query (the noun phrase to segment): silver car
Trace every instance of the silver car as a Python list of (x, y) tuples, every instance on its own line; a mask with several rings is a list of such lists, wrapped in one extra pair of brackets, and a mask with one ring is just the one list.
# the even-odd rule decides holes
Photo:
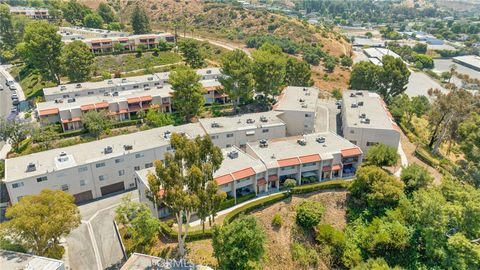
[(9, 88), (11, 91), (15, 91), (17, 89), (15, 85), (13, 84), (12, 83), (9, 87)]

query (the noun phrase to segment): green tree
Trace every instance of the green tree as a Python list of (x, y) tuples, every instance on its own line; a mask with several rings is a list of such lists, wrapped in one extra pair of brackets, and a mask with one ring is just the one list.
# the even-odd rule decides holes
[(29, 195), (25, 196), (16, 204), (7, 208), (6, 216), (9, 220), (2, 225), (2, 229), (17, 243), (19, 243), (27, 249), (40, 256), (45, 256), (60, 259), (63, 253), (63, 247), (60, 246), (60, 239), (68, 234), (80, 224), (80, 216), (78, 208), (74, 203), (74, 197), (62, 191), (44, 189), (37, 195)]
[(444, 71), (446, 72), (442, 72), (440, 76), (445, 83), (445, 81), (449, 83), (450, 83), (452, 76), (452, 74), (448, 71)]
[(424, 68), (430, 69), (434, 67), (434, 63), (432, 58), (430, 56), (422, 54), (415, 54), (413, 57), (413, 61), (416, 63), (421, 63), (421, 67)]
[(323, 247), (321, 248), (325, 250), (332, 256), (334, 265), (341, 265), (341, 260), (345, 246), (345, 234), (340, 230), (335, 229), (334, 227), (328, 224), (319, 224), (316, 228), (316, 233), (315, 240)]
[(340, 58), (340, 62), (343, 67), (351, 67), (353, 63), (353, 61), (351, 57), (345, 55)]
[(92, 12), (88, 7), (82, 4), (78, 3), (78, 1), (76, 0), (70, 0), (72, 1), (68, 1), (65, 5), (62, 5), (63, 18), (74, 25), (80, 26), (83, 23), (84, 17)]
[(133, 10), (131, 17), (131, 24), (134, 34), (146, 34), (151, 32), (150, 21), (146, 11), (137, 4)]
[(109, 24), (115, 21), (115, 15), (113, 11), (108, 4), (104, 3), (100, 3), (97, 9), (98, 14), (99, 14), (105, 23)]
[(35, 143), (37, 143), (45, 150), (49, 148), (51, 142), (59, 138), (59, 134), (57, 130), (55, 125), (46, 125), (42, 124), (31, 132), (31, 137)]
[(214, 251), (214, 254), (217, 259), (220, 269), (237, 269), (239, 270), (254, 269), (258, 264), (262, 258), (265, 251), (264, 245), (266, 238), (265, 232), (253, 216), (242, 216), (231, 223), (220, 227), (214, 227), (212, 243)]
[(205, 54), (199, 42), (194, 40), (188, 39), (180, 41), (179, 44), (179, 49), (181, 53), (182, 53), (186, 63), (192, 68), (195, 69), (201, 68), (205, 66), (206, 65), (205, 60)]
[(292, 57), (288, 57), (286, 65), (285, 84), (292, 86), (310, 86), (314, 83), (311, 79), (311, 71), (310, 66), (307, 62), (298, 60)]
[(0, 49), (5, 50), (10, 49), (10, 50), (14, 48), (16, 43), (16, 39), (13, 25), (12, 18), (10, 11), (9, 6), (4, 4), (0, 4)]
[(180, 68), (173, 71), (171, 73), (168, 80), (171, 85), (174, 91), (172, 101), (174, 106), (182, 118), (183, 117), (188, 123), (192, 117), (197, 116), (203, 110), (203, 106), (205, 102), (203, 97), (202, 86), (199, 82), (200, 76), (196, 74), (196, 72), (190, 68)]
[(336, 88), (332, 90), (332, 96), (337, 100), (342, 100), (342, 92), (337, 88)]
[(400, 178), (405, 184), (404, 190), (407, 195), (411, 194), (415, 191), (421, 188), (425, 188), (429, 186), (433, 181), (433, 176), (423, 167), (415, 163), (408, 166), (402, 170)]
[(384, 98), (388, 104), (393, 96), (394, 97), (404, 92), (405, 92), (408, 81), (410, 76), (410, 72), (407, 67), (405, 63), (399, 58), (394, 58), (393, 56), (385, 55), (382, 60), (383, 65), (382, 66), (383, 71), (380, 73), (379, 80), (380, 83), (379, 88), (379, 92)]
[(217, 183), (214, 181), (210, 181), (206, 183), (205, 188), (200, 190), (198, 194), (199, 199), (202, 203), (198, 206), (197, 215), (201, 221), (203, 233), (205, 229), (205, 222), (208, 217), (209, 221), (209, 225), (211, 226), (215, 219), (217, 212), (220, 208), (222, 202), (227, 198), (227, 193), (219, 191)]
[(109, 116), (107, 111), (103, 110), (99, 111), (91, 110), (82, 115), (82, 122), (84, 126), (87, 131), (98, 139), (102, 133), (106, 131), (112, 127), (113, 121)]
[(370, 258), (365, 262), (360, 263), (360, 264), (353, 268), (353, 270), (399, 270), (402, 268), (396, 267), (390, 267), (387, 263), (383, 258), (378, 258), (374, 259)]
[(252, 61), (246, 53), (239, 49), (232, 51), (225, 54), (222, 60), (222, 66), (221, 71), (222, 75), (219, 80), (223, 87), (223, 91), (227, 94), (232, 101), (235, 113), (237, 108), (241, 101), (247, 101), (253, 98), (253, 89), (254, 83), (252, 71)]
[(371, 146), (368, 150), (366, 157), (366, 159), (369, 164), (381, 167), (386, 166), (394, 166), (398, 163), (399, 157), (399, 156), (396, 149), (390, 146), (383, 144), (376, 144), (378, 145)]
[(353, 65), (353, 67), (349, 83), (349, 88), (356, 90), (363, 90), (367, 89), (371, 91), (377, 91), (379, 87), (379, 80), (380, 80), (379, 76), (381, 72), (382, 68), (368, 61), (363, 61)]
[(469, 240), (462, 234), (455, 234), (448, 239), (447, 250), (447, 261), (445, 267), (447, 269), (480, 269), (480, 245), (473, 243)]
[(418, 43), (414, 45), (413, 50), (414, 51), (417, 53), (421, 54), (425, 54), (427, 51), (427, 44), (423, 43)]
[(459, 160), (459, 167), (455, 173), (459, 178), (473, 185), (478, 188), (480, 187), (480, 114), (473, 113), (470, 117), (463, 122), (459, 127), (459, 140), (460, 148), (464, 154), (464, 160)]
[(391, 208), (395, 207), (403, 196), (403, 183), (393, 176), (389, 175), (385, 171), (378, 167), (372, 166), (363, 166), (356, 172), (356, 177), (349, 189), (351, 193), (351, 200), (356, 207), (372, 209), (374, 213), (387, 208)]
[(213, 174), (221, 165), (223, 158), (220, 148), (214, 146), (209, 136), (202, 137), (198, 136), (193, 140), (189, 140), (185, 135), (175, 133), (171, 135), (170, 143), (175, 152), (165, 154), (165, 158), (163, 162), (159, 161), (155, 162), (155, 174), (150, 174), (148, 178), (151, 194), (152, 201), (158, 205), (167, 207), (176, 219), (178, 232), (178, 252), (182, 258), (185, 254), (185, 241), (188, 234), (190, 220), (193, 214), (197, 212), (202, 202), (199, 195), (205, 190), (209, 182), (213, 181)]
[(170, 115), (170, 114), (161, 113), (155, 110), (151, 109), (147, 112), (145, 119), (147, 124), (148, 125), (152, 127), (160, 127), (174, 124), (174, 121)]
[(18, 151), (20, 142), (23, 140), (31, 133), (32, 127), (30, 124), (24, 121), (20, 121), (16, 119), (7, 120), (7, 119), (0, 118), (0, 139), (4, 141), (10, 140), (11, 143), (15, 151)]
[(273, 97), (279, 94), (282, 87), (284, 85), (286, 68), (285, 67), (286, 63), (285, 58), (280, 54), (276, 53), (272, 53), (272, 50), (262, 49), (262, 48), (252, 53), (253, 61), (253, 72), (255, 83), (255, 88), (257, 93), (263, 94), (266, 102), (269, 98)]
[(371, 32), (367, 32), (366, 31), (365, 36), (370, 39), (371, 37), (372, 39), (373, 35)]
[[(121, 23), (117, 22), (112, 22), (107, 25), (107, 29), (113, 31), (122, 31), (124, 26)], [(119, 43), (114, 43), (117, 44)]]
[(325, 210), (323, 206), (320, 202), (309, 200), (304, 200), (295, 208), (296, 216), (296, 223), (305, 229), (310, 229), (317, 225), (321, 220), (323, 214)]
[(87, 81), (90, 77), (93, 67), (94, 60), (95, 56), (84, 42), (76, 40), (70, 43), (63, 47), (61, 57), (64, 68), (64, 72), (69, 78), (71, 82), (80, 82)]
[(297, 185), (297, 183), (295, 179), (286, 179), (284, 183), (284, 187), (288, 189), (289, 191)]
[(326, 71), (330, 73), (334, 71), (336, 64), (336, 62), (334, 58), (332, 57), (326, 57), (328, 58), (324, 59), (324, 66)]
[(58, 28), (44, 21), (33, 21), (28, 23), (25, 29), (24, 42), (22, 46), (21, 54), (27, 63), (31, 64), (35, 68), (39, 70), (44, 78), (60, 83), (61, 63), (61, 52), (63, 43), (61, 41), (61, 36), (57, 33)]
[(102, 18), (99, 14), (94, 13), (90, 13), (84, 17), (83, 22), (84, 26), (91, 28), (102, 28), (104, 22)]

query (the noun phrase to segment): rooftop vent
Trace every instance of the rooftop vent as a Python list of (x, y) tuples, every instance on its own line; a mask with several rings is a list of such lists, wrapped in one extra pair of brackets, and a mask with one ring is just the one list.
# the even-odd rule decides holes
[(113, 92), (112, 96), (117, 96), (120, 94), (118, 93), (120, 92), (116, 91), (114, 92)]
[(365, 119), (361, 119), (361, 123), (366, 124), (370, 124), (370, 119), (368, 118), (363, 118)]
[(144, 90), (147, 91), (151, 89), (150, 87), (145, 87)]
[(326, 140), (325, 137), (317, 137), (316, 140), (316, 142), (321, 143), (325, 143)]
[(304, 103), (300, 106), (303, 108), (307, 108), (308, 107), (307, 104)]
[(34, 163), (30, 163), (27, 165), (26, 172), (31, 172), (36, 171), (36, 165)]
[(67, 102), (70, 103), (72, 103), (76, 101), (76, 99), (74, 98), (68, 98)]
[(275, 154), (272, 154), (271, 159), (276, 159), (276, 158)]
[(76, 88), (81, 88), (83, 86), (80, 84), (76, 84)]
[(356, 96), (355, 93), (350, 93), (350, 97), (355, 97)]
[(164, 137), (165, 139), (169, 139), (171, 136), (171, 131), (168, 131), (168, 130), (164, 132)]
[(238, 158), (239, 154), (238, 151), (234, 150), (233, 150), (227, 154), (229, 158), (233, 159)]
[(108, 79), (107, 84), (113, 84), (113, 81), (111, 80), (109, 80)]
[(357, 108), (358, 106), (359, 105), (355, 102), (351, 104), (351, 108)]
[(214, 128), (219, 128), (220, 126), (220, 124), (216, 122), (212, 122), (214, 123), (211, 123), (211, 127)]
[(65, 85), (62, 85), (60, 86), (60, 90), (63, 90), (61, 91), (66, 90), (66, 86)]
[(265, 139), (263, 139), (259, 141), (259, 146), (262, 148), (268, 147), (268, 141)]
[(307, 88), (303, 88), (303, 91), (307, 91), (308, 89)]
[(250, 118), (246, 120), (246, 123), (249, 124), (253, 124), (255, 121), (256, 120)]
[(153, 80), (153, 77), (147, 77), (149, 78), (146, 80), (151, 81)]
[(355, 94), (358, 96), (363, 96), (363, 92), (356, 92)]
[(301, 98), (300, 97), (299, 102), (305, 102), (305, 99)]
[(364, 104), (364, 102), (363, 101), (359, 101), (358, 104), (358, 106), (363, 106)]
[(310, 96), (312, 94), (309, 92), (305, 92), (305, 96)]
[(104, 96), (109, 96), (109, 94), (110, 93), (106, 92), (105, 91)]
[(206, 70), (206, 74), (211, 74), (213, 72), (210, 70)]
[(59, 155), (59, 157), (63, 157), (67, 156), (66, 152), (62, 151)]
[(104, 154), (109, 154), (113, 152), (113, 148), (110, 146), (108, 146), (104, 148)]
[(124, 145), (123, 147), (125, 151), (132, 150), (133, 149), (133, 145)]
[(260, 119), (261, 122), (268, 122), (268, 120), (266, 116), (261, 116)]
[(59, 163), (60, 162), (64, 162), (68, 161), (68, 157), (66, 153), (67, 152), (63, 152), (63, 150), (59, 155), (57, 159)]
[(63, 103), (63, 100), (61, 99), (56, 99), (55, 98), (54, 103)]
[(361, 113), (363, 114), (360, 114), (359, 118), (364, 119), (366, 118), (366, 114), (365, 113)]
[(297, 142), (299, 145), (305, 146), (307, 143), (305, 139), (298, 139)]

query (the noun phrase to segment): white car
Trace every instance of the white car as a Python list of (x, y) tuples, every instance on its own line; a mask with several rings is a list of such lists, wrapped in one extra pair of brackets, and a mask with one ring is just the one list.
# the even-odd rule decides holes
[(11, 99), (18, 99), (18, 95), (15, 93), (11, 95)]
[(15, 82), (12, 80), (7, 80), (6, 83), (7, 86), (14, 85)]
[(13, 84), (12, 83), (9, 87), (10, 90), (13, 91), (17, 89), (15, 85)]

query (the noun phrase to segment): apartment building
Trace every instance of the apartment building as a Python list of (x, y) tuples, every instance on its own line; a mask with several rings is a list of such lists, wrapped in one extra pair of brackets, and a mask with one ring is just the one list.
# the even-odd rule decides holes
[(274, 138), (286, 137), (287, 125), (279, 118), (280, 112), (270, 111), (269, 112), (255, 113), (224, 117), (210, 118), (205, 118), (199, 119), (199, 121), (206, 133), (210, 135), (213, 143), (221, 148), (228, 148), (235, 145), (241, 147), (245, 147), (248, 142), (263, 140), (268, 140)]
[(83, 27), (81, 26), (63, 26), (59, 28), (58, 33), (62, 36), (62, 40), (88, 39), (91, 38), (107, 38), (122, 37), (126, 37), (130, 35), (127, 32), (115, 31), (103, 29)]
[(135, 171), (152, 167), (154, 160), (162, 160), (165, 153), (172, 150), (169, 141), (170, 135), (174, 132), (186, 134), (190, 138), (206, 134), (199, 124), (188, 124), (180, 126), (168, 126), (130, 134), (113, 137), (87, 143), (35, 153), (30, 155), (6, 159), (5, 164), (5, 182), (12, 204), (17, 203), (22, 196), (33, 194), (37, 194), (43, 189), (63, 190), (73, 195), (78, 203), (84, 202), (116, 192), (135, 188)]
[(394, 120), (382, 98), (378, 94), (366, 91), (360, 91), (350, 90), (343, 93), (342, 120), (342, 124), (343, 136), (352, 143), (357, 145), (366, 153), (369, 147), (376, 144), (381, 143), (388, 145), (396, 149), (399, 145), (401, 132)]
[(29, 7), (17, 6), (11, 6), (10, 8), (9, 6), (10, 12), (11, 14), (20, 15), (28, 17), (34, 19), (48, 19), (50, 18), (48, 9), (42, 8)]
[(65, 270), (65, 265), (63, 261), (45, 257), (38, 256), (30, 254), (11, 251), (3, 250), (0, 249), (0, 265), (2, 269), (15, 270), (27, 269), (30, 270)]
[[(125, 78), (118, 78), (105, 80), (98, 82), (90, 82), (66, 84), (43, 89), (44, 95), (46, 101), (52, 101), (58, 99), (74, 98), (82, 96), (105, 95), (108, 93), (114, 94), (116, 92), (157, 88), (160, 88), (167, 84), (169, 72), (165, 72), (159, 73)], [(201, 76), (201, 81), (205, 86), (207, 88), (205, 93), (206, 99), (212, 95), (215, 95), (214, 90), (221, 86), (217, 79), (220, 75), (220, 68), (208, 68), (197, 70), (197, 74)]]
[(127, 91), (110, 93), (105, 91), (106, 96), (84, 96), (69, 98), (37, 103), (37, 115), (41, 124), (61, 123), (64, 132), (83, 128), (82, 119), (83, 114), (89, 111), (94, 110), (99, 111), (106, 110), (111, 117), (118, 121), (128, 120), (139, 111), (144, 110), (154, 109), (164, 113), (172, 113), (171, 103), (172, 89), (168, 86), (153, 89), (145, 88), (139, 91)]
[[(324, 181), (332, 179), (351, 178), (362, 161), (363, 153), (359, 148), (343, 138), (333, 133), (326, 132), (299, 136), (273, 139), (269, 141), (263, 140), (247, 144), (245, 151), (235, 146), (222, 149), (224, 159), (219, 169), (214, 172), (214, 179), (219, 186), (219, 190), (226, 192), (228, 197), (235, 198), (251, 193), (260, 194), (267, 192), (278, 191), (287, 179), (295, 179), (300, 184)], [(148, 198), (150, 190), (148, 182), (149, 175), (154, 174), (154, 168), (148, 168), (136, 172), (137, 182), (140, 201), (146, 203), (150, 208), (153, 215), (160, 218), (168, 216), (169, 212), (166, 207), (157, 207)]]
[(273, 110), (283, 113), (278, 116), (287, 124), (287, 134), (290, 136), (307, 134), (315, 132), (315, 124), (317, 105), (319, 90), (313, 87), (300, 87), (288, 86), (283, 90), (278, 99), (277, 103), (273, 106)]

